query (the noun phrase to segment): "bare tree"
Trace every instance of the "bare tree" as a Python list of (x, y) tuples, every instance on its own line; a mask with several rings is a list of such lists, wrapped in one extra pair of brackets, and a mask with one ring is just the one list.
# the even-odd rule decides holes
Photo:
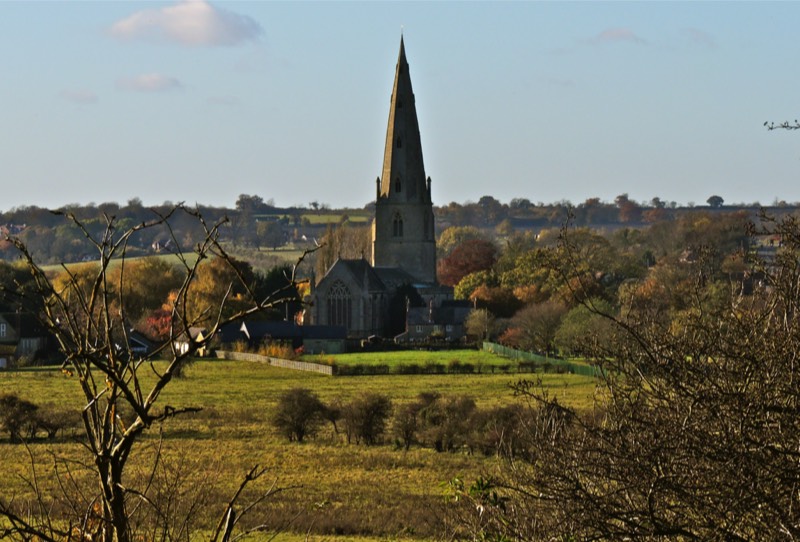
[[(43, 324), (56, 339), (65, 358), (61, 369), (74, 377), (84, 400), (82, 415), (85, 446), (91, 457), (93, 488), (87, 497), (71, 500), (58, 517), (42, 492), (37, 491), (39, 513), (31, 513), (9, 496), (0, 496), (0, 536), (20, 540), (130, 542), (146, 531), (147, 539), (170, 538), (168, 526), (158, 529), (142, 524), (146, 517), (162, 523), (171, 518), (154, 497), (154, 479), (157, 469), (142, 481), (128, 475), (132, 458), (141, 453), (141, 437), (156, 424), (200, 408), (193, 406), (174, 406), (160, 403), (161, 394), (191, 356), (224, 325), (270, 307), (292, 295), (296, 281), (294, 270), (286, 279), (286, 285), (263, 298), (257, 298), (251, 286), (219, 243), (219, 231), (226, 218), (209, 225), (198, 212), (179, 204), (165, 213), (154, 212), (153, 219), (120, 231), (115, 216), (103, 215), (105, 226), (100, 235), (93, 235), (89, 228), (74, 215), (66, 214), (65, 219), (93, 245), (99, 263), (89, 276), (76, 274), (63, 265), (68, 280), (56, 287), (20, 240), (11, 238), (35, 282), (35, 292), (21, 302), (44, 307), (39, 315)], [(136, 352), (130, 345), (124, 284), (127, 249), (139, 236), (164, 228), (171, 232), (171, 221), (190, 217), (202, 231), (202, 239), (189, 254), (178, 252), (184, 279), (174, 296), (169, 337), (148, 353)], [(199, 312), (188, 310), (199, 267), (212, 257), (231, 266), (233, 278), (219, 306)], [(241, 515), (234, 508), (244, 486), (260, 478), (265, 471), (254, 467), (224, 511), (212, 540), (228, 540)], [(173, 338), (188, 334), (188, 330), (204, 319), (208, 338), (192, 343), (188, 350), (177, 350)], [(232, 314), (224, 309), (237, 289), (237, 310)], [(118, 282), (111, 283), (111, 265), (122, 267), (114, 276)], [(272, 494), (275, 488), (269, 488), (257, 500)], [(171, 241), (177, 248), (180, 243), (173, 233)], [(143, 379), (144, 370), (154, 376)]]

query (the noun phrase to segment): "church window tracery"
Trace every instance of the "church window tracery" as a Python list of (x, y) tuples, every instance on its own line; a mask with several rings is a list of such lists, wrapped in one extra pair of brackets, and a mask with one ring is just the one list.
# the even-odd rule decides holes
[(395, 180), (395, 192), (401, 192), (402, 186), (401, 180), (398, 176)]
[(402, 217), (399, 212), (394, 215), (393, 222), (393, 237), (403, 237), (403, 221)]
[(331, 287), (328, 293), (328, 321), (329, 325), (344, 326), (349, 329), (351, 326), (351, 295), (349, 290), (345, 284), (338, 279)]

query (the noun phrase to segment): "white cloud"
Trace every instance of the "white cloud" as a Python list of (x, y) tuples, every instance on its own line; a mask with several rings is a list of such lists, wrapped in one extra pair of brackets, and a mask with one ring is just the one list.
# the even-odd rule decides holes
[(601, 32), (595, 37), (593, 41), (601, 43), (616, 42), (629, 42), (642, 44), (646, 43), (644, 39), (641, 38), (628, 28), (611, 28)]
[(128, 78), (122, 78), (117, 81), (117, 87), (124, 90), (143, 92), (159, 92), (179, 89), (183, 86), (178, 79), (157, 73), (150, 73)]
[(60, 96), (62, 98), (73, 103), (81, 105), (89, 105), (97, 103), (99, 99), (95, 93), (84, 89), (80, 89), (76, 90), (65, 90), (61, 91)]
[(137, 12), (113, 24), (110, 30), (113, 35), (121, 39), (133, 40), (138, 39), (173, 42), (183, 45), (196, 46), (231, 46), (257, 39), (263, 32), (261, 26), (250, 17), (215, 7), (204, 0), (182, 0), (177, 4), (159, 9), (149, 9)]

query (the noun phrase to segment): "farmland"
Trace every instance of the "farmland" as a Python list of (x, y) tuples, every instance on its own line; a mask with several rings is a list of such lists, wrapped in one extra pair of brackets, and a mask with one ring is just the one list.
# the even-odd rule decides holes
[[(162, 432), (165, 466), (173, 482), (218, 512), (249, 468), (257, 464), (268, 468), (268, 477), (287, 490), (272, 498), (262, 513), (269, 525), (277, 528), (291, 523), (290, 531), (334, 535), (430, 537), (443, 534), (444, 485), (453, 477), (472, 478), (493, 470), (495, 459), (478, 454), (439, 453), (427, 448), (413, 447), (405, 453), (387, 438), (385, 444), (368, 447), (348, 444), (327, 425), (316, 437), (302, 444), (288, 443), (270, 426), (269, 418), (282, 392), (302, 386), (315, 392), (325, 403), (346, 402), (366, 392), (386, 394), (397, 405), (414, 400), (421, 392), (437, 392), (447, 396), (470, 395), (481, 409), (515, 402), (509, 387), (520, 376), (504, 374), (330, 377), (284, 370), (247, 362), (198, 361), (188, 369), (187, 377), (172, 382), (159, 402), (173, 407), (202, 406), (203, 411), (178, 418), (152, 430), (142, 446), (134, 470), (147, 473)], [(0, 374), (0, 394), (13, 392), (37, 404), (79, 409), (77, 382), (55, 370), (9, 372)], [(0, 439), (0, 456), (3, 466), (0, 482), (4, 494), (26, 495), (27, 489), (22, 477), (29, 469), (30, 460), (23, 446), (6, 442)], [(570, 375), (535, 375), (563, 403), (589, 406), (595, 389), (592, 379)], [(65, 439), (54, 442), (38, 442), (30, 448), (43, 483), (52, 478), (53, 460), (50, 453), (80, 461), (86, 458), (80, 445)]]

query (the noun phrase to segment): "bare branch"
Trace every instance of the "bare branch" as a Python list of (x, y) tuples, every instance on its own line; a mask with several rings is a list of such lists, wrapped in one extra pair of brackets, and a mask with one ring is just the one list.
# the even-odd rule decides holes
[(770, 131), (779, 129), (790, 130), (795, 130), (800, 129), (800, 123), (797, 119), (792, 122), (785, 121), (780, 123), (776, 123), (768, 121), (764, 122), (764, 126)]

